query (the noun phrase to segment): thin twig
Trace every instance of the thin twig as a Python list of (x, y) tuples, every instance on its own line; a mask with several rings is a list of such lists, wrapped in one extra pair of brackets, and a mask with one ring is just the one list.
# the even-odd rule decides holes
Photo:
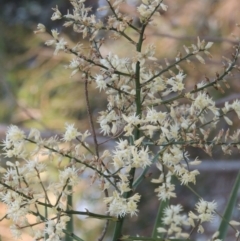
[(93, 140), (94, 142), (96, 155), (99, 160), (99, 151), (97, 139), (95, 130), (93, 122), (92, 114), (90, 110), (89, 98), (88, 93), (88, 79), (86, 76), (85, 83), (85, 97), (87, 109), (88, 115), (89, 120), (93, 136)]
[[(149, 34), (149, 36), (159, 36), (172, 39), (181, 40), (187, 40), (191, 41), (196, 39), (196, 36), (177, 36), (169, 34), (163, 33), (155, 33), (153, 34)], [(222, 42), (226, 42), (232, 44), (236, 44), (237, 42), (237, 41), (229, 39), (230, 38), (224, 38), (209, 36), (198, 36), (202, 39), (207, 40), (205, 41)]]
[(109, 174), (110, 172), (106, 166), (102, 161), (100, 162), (99, 150), (99, 146), (98, 144), (96, 132), (94, 126), (92, 114), (90, 110), (89, 98), (88, 91), (88, 75), (86, 75), (85, 84), (85, 97), (87, 109), (88, 115), (89, 120), (92, 131), (93, 138), (97, 160), (105, 169)]
[(107, 220), (105, 224), (104, 228), (101, 235), (98, 239), (98, 241), (102, 241), (106, 234), (108, 226), (109, 226), (109, 220)]
[[(98, 241), (102, 241), (106, 234), (108, 226), (109, 226), (109, 219), (107, 219), (105, 225), (99, 238), (98, 237)], [(104, 190), (105, 197), (109, 197), (109, 194), (107, 189)], [(109, 203), (106, 205), (108, 209), (109, 206)], [(109, 212), (106, 213), (109, 214)]]

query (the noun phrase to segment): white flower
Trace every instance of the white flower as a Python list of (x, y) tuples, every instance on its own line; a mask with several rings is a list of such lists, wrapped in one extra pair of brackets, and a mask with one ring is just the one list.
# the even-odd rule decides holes
[(233, 123), (227, 116), (223, 116), (225, 120), (228, 125), (232, 125)]
[(84, 142), (88, 136), (92, 135), (91, 134), (87, 129), (82, 135), (81, 133), (82, 137), (81, 135), (81, 141)]
[(102, 75), (96, 75), (95, 80), (97, 85), (97, 89), (98, 87), (101, 92), (102, 88), (104, 91), (107, 87), (107, 83), (106, 79), (104, 79)]
[(70, 124), (66, 123), (65, 125), (66, 130), (62, 139), (63, 140), (66, 142), (74, 140), (80, 135), (82, 134), (79, 132), (78, 132), (77, 128), (74, 127), (74, 124)]
[(78, 69), (74, 69), (71, 73), (70, 77), (72, 77), (80, 70)]
[(143, 4), (141, 4), (138, 8), (137, 6), (137, 11), (138, 11), (141, 17), (141, 19), (147, 19), (151, 14), (153, 10), (148, 8), (149, 7)]
[(161, 178), (161, 175), (160, 178), (158, 180), (154, 180), (153, 178), (153, 182), (161, 182), (161, 185), (153, 191), (157, 192), (157, 197), (158, 195), (159, 200), (163, 200), (164, 201), (171, 198), (176, 197), (176, 193), (174, 192), (175, 188), (175, 185), (171, 184), (171, 174), (169, 171), (166, 178)]
[(74, 58), (76, 59), (72, 59), (69, 65), (64, 67), (67, 68), (73, 69), (73, 71), (71, 73), (70, 77), (73, 77), (79, 70), (79, 68), (80, 62), (78, 58)]
[(165, 119), (167, 114), (165, 113), (167, 112), (158, 112), (154, 109), (148, 108), (147, 112), (146, 121), (149, 121), (151, 123), (158, 123), (156, 122), (162, 123)]
[(40, 131), (35, 128), (32, 128), (30, 131), (29, 136), (28, 134), (28, 139), (33, 139), (35, 141), (39, 141), (41, 136)]
[(57, 29), (55, 30), (51, 30), (52, 34), (52, 36), (53, 36), (55, 40), (59, 38), (58, 37), (59, 33)]
[(7, 216), (8, 218), (13, 220), (15, 222), (21, 221), (28, 213), (28, 208), (25, 203), (21, 200), (17, 199), (9, 205), (8, 204)]
[(232, 104), (231, 106), (234, 110), (238, 116), (239, 119), (240, 117), (240, 101), (239, 100), (235, 100)]
[(239, 226), (240, 224), (240, 222), (233, 220), (232, 220), (228, 223), (234, 226)]
[(137, 193), (132, 196), (133, 197), (128, 198), (127, 207), (127, 214), (128, 212), (131, 216), (136, 215), (137, 215), (138, 210), (137, 207), (137, 203), (140, 201), (140, 197), (142, 197)]
[(12, 234), (15, 239), (20, 239), (22, 234), (22, 232), (23, 230), (17, 225), (14, 224), (10, 226), (10, 230)]
[(151, 161), (149, 157), (148, 150), (148, 146), (144, 151), (144, 148), (139, 149), (134, 146), (131, 146), (132, 162), (132, 167), (140, 168), (138, 167), (145, 168), (147, 165), (148, 167), (151, 163)]
[(65, 184), (68, 180), (68, 184), (72, 186), (76, 185), (76, 183), (77, 185), (79, 181), (78, 174), (78, 170), (74, 167), (68, 167), (63, 170), (64, 171), (59, 171), (59, 181), (63, 184)]
[(113, 124), (111, 123), (115, 122), (117, 128), (120, 123), (119, 122), (119, 117), (114, 110), (108, 111), (110, 112), (104, 111), (100, 112), (100, 118), (99, 116), (98, 121), (100, 124), (101, 128), (101, 132), (103, 132), (105, 136), (107, 134), (108, 136), (111, 131), (112, 127)]
[(206, 108), (211, 109), (218, 109), (215, 106), (215, 104), (213, 100), (205, 93), (198, 93), (198, 95), (195, 99), (193, 103), (193, 107), (198, 108), (196, 109), (202, 110)]
[(55, 42), (55, 48), (54, 55), (57, 55), (60, 49), (61, 50), (65, 50), (66, 46), (67, 46), (67, 42), (62, 38), (61, 39)]
[(66, 228), (66, 224), (70, 219), (71, 218), (67, 216), (63, 216), (60, 218), (60, 222), (57, 223), (55, 227), (56, 229), (55, 233), (59, 236), (62, 237), (64, 236), (64, 232), (62, 231)]
[(227, 102), (226, 103), (225, 101), (224, 106), (222, 109), (223, 113), (226, 114), (229, 110), (230, 112), (230, 110), (232, 106)]
[(114, 216), (121, 217), (125, 216), (127, 211), (127, 204), (126, 199), (122, 198), (115, 190), (113, 193), (113, 196), (105, 198), (104, 197), (104, 201), (107, 205), (108, 203), (108, 210), (110, 214), (110, 215)]
[(52, 39), (54, 40), (49, 40), (44, 43), (48, 46), (50, 46), (56, 43), (56, 40)]
[(63, 18), (62, 17), (62, 16), (61, 12), (58, 10), (58, 6), (55, 7), (57, 8), (53, 8), (54, 12), (51, 18), (51, 20), (54, 20), (52, 21), (59, 19)]
[(203, 59), (204, 58), (197, 54), (194, 56), (198, 59), (200, 63), (205, 64), (205, 60)]
[(189, 48), (184, 45), (183, 46), (187, 54), (189, 54), (190, 53)]
[(162, 220), (164, 226), (168, 226), (169, 227), (161, 228), (161, 227), (156, 230), (161, 233), (165, 233), (166, 232), (167, 234), (172, 236), (174, 232), (176, 234), (173, 236), (179, 238), (182, 234), (182, 226), (185, 225), (189, 225), (186, 215), (181, 215), (180, 213), (183, 209), (181, 205), (172, 205), (165, 208)]
[(212, 220), (214, 216), (215, 211), (217, 207), (217, 205), (215, 201), (209, 202), (202, 200), (204, 199), (199, 199), (201, 200), (196, 204), (196, 209), (199, 214), (198, 219), (200, 219), (201, 223), (204, 222), (208, 221), (212, 221)]
[(36, 34), (41, 33), (46, 31), (46, 27), (42, 24), (40, 22), (37, 26), (37, 30), (33, 32)]
[(208, 42), (206, 46), (205, 45), (204, 49), (208, 49), (212, 47), (213, 43), (214, 42)]
[(162, 3), (160, 5), (163, 10), (166, 11), (167, 11), (168, 7), (168, 6)]
[(181, 72), (180, 73), (176, 75), (176, 76), (169, 79), (168, 79), (167, 83), (172, 86), (171, 91), (175, 92), (177, 91), (181, 91), (185, 89), (185, 87), (183, 83), (183, 79), (187, 76), (185, 75)]
[(181, 179), (181, 184), (187, 185), (187, 184), (191, 182), (195, 184), (196, 182), (196, 176), (200, 174), (198, 170), (188, 171), (185, 169), (184, 168), (184, 172), (185, 173), (181, 174), (180, 181)]
[(178, 215), (183, 209), (181, 205), (172, 205), (167, 207), (164, 210), (164, 216), (162, 220), (165, 225), (169, 225), (173, 222), (180, 223), (179, 217), (180, 218)]
[(12, 143), (21, 141), (25, 139), (26, 137), (23, 131), (18, 128), (17, 126), (11, 125), (12, 126), (8, 127), (6, 135), (6, 139), (12, 142)]
[(17, 157), (25, 158), (26, 157), (25, 146), (26, 142), (25, 139), (26, 137), (23, 131), (21, 130), (16, 126), (11, 125), (8, 129), (6, 135), (6, 139), (4, 140), (2, 145), (5, 152), (4, 154), (5, 156), (10, 158), (14, 156)]
[(72, 59), (68, 67), (68, 68), (73, 69), (78, 68), (80, 63), (79, 60), (80, 59), (74, 58), (76, 59)]
[(25, 167), (27, 171), (27, 174), (25, 175), (33, 175), (35, 176), (36, 174), (36, 170), (39, 173), (46, 171), (46, 164), (44, 162), (40, 161), (36, 158), (35, 158), (32, 160), (26, 161), (26, 163)]
[(123, 150), (127, 148), (129, 144), (128, 145), (128, 140), (127, 139), (125, 140), (119, 139), (119, 142), (117, 142), (117, 148), (121, 150)]
[(104, 201), (107, 205), (108, 203), (108, 210), (110, 214), (110, 215), (120, 217), (127, 215), (125, 214), (136, 215), (138, 211), (137, 208), (137, 203), (138, 203), (140, 199), (140, 195), (137, 193), (135, 194), (131, 197), (127, 199), (124, 198), (120, 196), (120, 194), (115, 191), (113, 192), (113, 196), (105, 198), (104, 197)]
[(129, 183), (127, 182), (120, 182), (118, 185), (119, 189), (121, 191), (121, 195), (122, 194), (126, 192), (128, 192), (132, 189), (129, 188)]

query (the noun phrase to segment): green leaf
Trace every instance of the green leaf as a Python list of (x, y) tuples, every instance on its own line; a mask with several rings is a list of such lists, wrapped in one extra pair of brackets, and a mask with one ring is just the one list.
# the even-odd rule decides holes
[(163, 238), (162, 236), (163, 234), (157, 232), (157, 228), (163, 226), (162, 223), (163, 212), (165, 208), (169, 205), (169, 201), (168, 200), (166, 201), (162, 201), (160, 202), (158, 211), (155, 221), (154, 227), (152, 233), (152, 238), (157, 238), (158, 235), (159, 237)]
[(230, 197), (227, 204), (224, 214), (222, 218), (222, 220), (218, 230), (219, 231), (219, 235), (218, 238), (222, 240), (224, 240), (227, 234), (227, 231), (229, 224), (230, 219), (237, 200), (238, 192), (240, 185), (240, 172), (239, 172), (237, 177), (233, 188), (231, 192)]

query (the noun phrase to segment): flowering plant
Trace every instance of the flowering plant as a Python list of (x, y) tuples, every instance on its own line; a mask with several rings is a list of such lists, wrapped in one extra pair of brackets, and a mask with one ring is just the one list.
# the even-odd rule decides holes
[[(0, 182), (1, 200), (7, 207), (5, 218), (11, 219), (13, 223), (10, 228), (15, 238), (20, 238), (23, 230), (27, 228), (34, 240), (68, 240), (83, 240), (73, 230), (73, 219), (75, 215), (81, 215), (106, 221), (97, 240), (104, 240), (110, 222), (115, 225), (111, 240), (162, 240), (177, 239), (190, 240), (194, 232), (204, 233), (204, 223), (212, 221), (217, 212), (217, 201), (205, 201), (189, 184), (197, 184), (196, 178), (200, 173), (197, 167), (201, 162), (196, 156), (191, 156), (188, 152), (189, 147), (200, 148), (211, 156), (214, 146), (221, 146), (223, 154), (230, 154), (233, 147), (240, 148), (239, 136), (240, 131), (220, 130), (213, 138), (211, 129), (218, 129), (218, 123), (224, 121), (230, 127), (233, 123), (228, 114), (233, 111), (240, 119), (240, 103), (238, 99), (230, 103), (226, 102), (223, 108), (218, 108), (214, 100), (206, 91), (211, 87), (221, 91), (229, 86), (227, 77), (236, 69), (240, 48), (240, 42), (235, 46), (231, 59), (225, 58), (223, 71), (211, 79), (207, 77), (192, 89), (186, 88), (185, 82), (187, 75), (181, 67), (185, 62), (191, 64), (193, 58), (205, 65), (205, 57), (211, 57), (209, 50), (213, 44), (197, 38), (197, 43), (190, 46), (183, 46), (185, 54), (178, 53), (176, 59), (170, 64), (166, 59), (166, 66), (160, 66), (156, 57), (154, 44), (144, 42), (146, 29), (151, 27), (154, 19), (159, 17), (159, 11), (167, 11), (168, 7), (162, 0), (142, 0), (137, 9), (136, 19), (123, 13), (120, 9), (125, 0), (107, 0), (106, 5), (98, 10), (108, 10), (109, 14), (106, 23), (90, 13), (91, 9), (85, 6), (84, 0), (70, 0), (74, 10), (63, 15), (56, 6), (51, 20), (65, 19), (64, 27), (72, 26), (74, 31), (81, 34), (88, 42), (78, 43), (74, 46), (70, 46), (57, 30), (51, 30), (52, 39), (48, 40), (46, 45), (55, 47), (54, 56), (61, 51), (74, 56), (66, 68), (71, 70), (71, 77), (79, 73), (85, 85), (85, 96), (91, 131), (79, 132), (74, 124), (66, 124), (66, 130), (62, 137), (55, 136), (48, 139), (42, 139), (40, 131), (33, 129), (27, 134), (15, 126), (9, 126), (3, 145), (3, 158), (11, 158), (15, 161), (7, 161), (8, 169), (2, 169), (3, 174)], [(139, 184), (147, 178), (149, 167), (156, 166), (160, 177), (149, 179), (156, 186), (155, 193), (161, 203), (152, 237), (131, 236), (122, 232), (123, 222), (127, 216), (138, 216), (141, 196), (136, 190)], [(76, 188), (90, 169), (92, 174), (92, 186), (102, 191), (104, 197), (99, 198), (99, 202), (105, 205), (106, 209), (101, 214), (88, 211), (79, 211), (74, 207), (73, 198)], [(114, 141), (115, 147), (111, 150), (100, 150), (100, 144), (89, 102), (89, 83), (93, 83), (99, 90), (105, 92), (108, 102), (105, 110), (100, 112), (97, 121), (104, 136), (110, 136), (109, 141)], [(102, 47), (106, 44), (101, 36), (106, 32), (111, 34), (111, 39), (120, 39), (135, 48), (131, 57), (123, 58), (114, 53), (102, 54)], [(176, 185), (173, 179), (190, 189), (199, 199), (194, 210), (184, 213), (184, 208), (181, 204), (169, 205), (170, 200), (176, 197)], [(58, 179), (55, 183), (44, 181), (46, 176), (51, 176), (51, 165), (55, 165), (58, 170)], [(224, 238), (221, 229), (213, 235), (211, 240), (220, 240)], [(236, 232), (237, 239), (239, 234), (236, 228), (239, 222), (226, 220)], [(47, 31), (44, 25), (39, 24), (36, 33)], [(89, 146), (89, 138), (93, 139), (93, 146)], [(35, 221), (30, 221), (29, 216), (34, 217)]]

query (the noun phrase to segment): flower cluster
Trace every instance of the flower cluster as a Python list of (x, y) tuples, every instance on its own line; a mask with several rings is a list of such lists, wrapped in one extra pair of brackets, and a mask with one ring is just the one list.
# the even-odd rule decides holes
[(157, 229), (159, 233), (163, 233), (168, 235), (169, 238), (173, 237), (180, 238), (188, 238), (189, 236), (189, 234), (188, 233), (184, 233), (182, 229), (182, 226), (187, 225), (188, 227), (189, 223), (186, 215), (182, 215), (179, 213), (183, 211), (183, 207), (180, 205), (170, 205), (170, 206), (164, 209), (164, 215), (162, 221), (166, 228), (160, 227)]
[(138, 203), (140, 199), (140, 195), (139, 194), (135, 194), (129, 198), (128, 199), (122, 198), (115, 190), (112, 197), (105, 198), (104, 201), (108, 206), (109, 204), (108, 212), (109, 210), (110, 215), (121, 217), (123, 217), (127, 214), (134, 215), (136, 215), (138, 211), (137, 208), (137, 203)]
[[(178, 180), (180, 184), (189, 188), (188, 184), (196, 184), (197, 177), (200, 173), (196, 166), (202, 163), (196, 156), (192, 157), (189, 148), (200, 148), (211, 156), (215, 145), (221, 146), (224, 154), (231, 154), (233, 145), (240, 149), (240, 129), (231, 134), (230, 130), (218, 130), (218, 123), (222, 121), (231, 127), (233, 123), (229, 114), (233, 110), (240, 119), (240, 103), (238, 99), (230, 103), (226, 102), (223, 108), (217, 107), (215, 100), (207, 91), (212, 85), (217, 91), (229, 86), (226, 78), (236, 68), (240, 50), (240, 44), (235, 47), (231, 60), (224, 64), (224, 69), (211, 80), (206, 75), (206, 80), (196, 84), (192, 89), (186, 88), (186, 82), (190, 77), (180, 66), (191, 61), (195, 57), (201, 64), (205, 64), (205, 57), (212, 57), (209, 51), (213, 43), (198, 39), (196, 44), (189, 46), (183, 45), (186, 55), (178, 54), (172, 63), (166, 62), (166, 66), (160, 66), (156, 57), (156, 48), (154, 44), (145, 43), (145, 30), (162, 10), (167, 12), (168, 6), (161, 0), (144, 0), (136, 7), (137, 21), (122, 11), (122, 4), (128, 4), (123, 0), (107, 0), (106, 5), (98, 10), (109, 10), (105, 22), (96, 15), (91, 14), (91, 9), (85, 6), (85, 0), (70, 0), (74, 10), (64, 15), (55, 7), (51, 20), (65, 20), (64, 27), (72, 26), (74, 31), (81, 34), (87, 41), (70, 46), (57, 30), (51, 30), (51, 39), (47, 41), (46, 46), (55, 46), (54, 55), (62, 51), (73, 56), (66, 68), (71, 69), (71, 77), (78, 73), (85, 84), (85, 96), (90, 123), (93, 146), (89, 146), (90, 131), (80, 133), (74, 124), (66, 124), (66, 130), (62, 137), (55, 136), (48, 139), (42, 139), (39, 131), (33, 128), (28, 135), (15, 126), (10, 126), (3, 144), (3, 157), (16, 159), (6, 163), (8, 167), (0, 181), (1, 201), (7, 205), (7, 217), (13, 220), (12, 232), (18, 239), (23, 228), (39, 226), (45, 222), (45, 228), (37, 230), (33, 235), (36, 241), (48, 236), (46, 240), (59, 240), (64, 237), (67, 222), (72, 218), (73, 214), (84, 215), (96, 218), (117, 221), (114, 240), (122, 239), (120, 228), (126, 215), (138, 215), (141, 195), (136, 191), (139, 184), (150, 176), (147, 172), (150, 167), (156, 167), (160, 173), (159, 178), (152, 178), (152, 183), (156, 184), (155, 192), (160, 201), (169, 201), (176, 196), (176, 183), (172, 179)], [(164, 210), (162, 220), (165, 227), (159, 227), (158, 232), (170, 238), (188, 238), (189, 234), (185, 233), (182, 226), (188, 225), (202, 233), (204, 229), (202, 223), (212, 221), (217, 206), (215, 202), (207, 202), (202, 199), (196, 204), (196, 212), (190, 211), (188, 216), (180, 215), (184, 208), (180, 205), (171, 205)], [(104, 203), (106, 207), (103, 214), (76, 211), (70, 201), (74, 193), (74, 189), (82, 179), (86, 179), (85, 170), (91, 173), (91, 184), (96, 185), (105, 196), (99, 199), (99, 203)], [(115, 146), (111, 149), (102, 150), (90, 106), (88, 92), (88, 83), (92, 83), (98, 89), (106, 94), (107, 102), (106, 109), (100, 111), (97, 120), (100, 130)], [(112, 52), (107, 53), (101, 49), (105, 44), (103, 36), (107, 36), (110, 31), (112, 39), (119, 38), (134, 49), (128, 56), (124, 57)], [(55, 181), (42, 179), (50, 176), (50, 164), (58, 170), (58, 177)], [(46, 32), (46, 27), (39, 23), (36, 33)], [(41, 211), (43, 206), (51, 212), (47, 218)], [(36, 223), (29, 223), (28, 214), (36, 217)], [(105, 235), (108, 222), (102, 234)], [(217, 133), (212, 132), (215, 127)], [(72, 230), (71, 237), (75, 235)]]
[[(215, 201), (209, 202), (205, 201), (202, 199), (196, 204), (196, 208), (197, 214), (195, 214), (192, 212), (189, 213), (189, 222), (191, 225), (191, 226), (195, 227), (197, 222), (198, 228), (198, 232), (203, 233), (204, 231), (204, 229), (202, 225), (203, 222), (207, 222), (212, 221), (213, 217), (214, 219), (214, 214), (216, 210), (217, 206), (216, 202)], [(196, 223), (193, 221), (196, 220)]]
[[(68, 158), (72, 159), (70, 155), (61, 150), (61, 141), (56, 138), (51, 138), (47, 140), (42, 139), (38, 130), (32, 129), (28, 136), (16, 126), (10, 126), (6, 134), (6, 138), (3, 143), (4, 156), (9, 158), (14, 157), (14, 162), (7, 161), (7, 169), (2, 170), (3, 174), (0, 183), (1, 190), (0, 199), (7, 207), (6, 217), (14, 222), (11, 228), (14, 237), (19, 238), (25, 228), (43, 223), (47, 224), (45, 230), (37, 229), (33, 233), (33, 237), (37, 240), (41, 239), (47, 234), (49, 238), (46, 240), (60, 240), (64, 235), (63, 231), (70, 218), (66, 212), (68, 208), (67, 197), (73, 193), (71, 188), (79, 184), (79, 170), (76, 166), (76, 162), (69, 162), (68, 166), (59, 166), (59, 181), (50, 183), (45, 182), (43, 177), (50, 174), (50, 167), (52, 164), (51, 160), (55, 157), (58, 159)], [(72, 125), (67, 124), (65, 133), (62, 139), (63, 143), (75, 140), (79, 136), (83, 137), (79, 141), (84, 145), (88, 132), (82, 134)], [(47, 219), (40, 211), (46, 204), (52, 216), (51, 219)], [(29, 219), (29, 215), (36, 216), (36, 223), (31, 223)], [(55, 200), (50, 200), (50, 193), (55, 196)], [(74, 155), (80, 157), (78, 151)], [(33, 143), (35, 148), (30, 148)]]
[(24, 132), (17, 127), (18, 126), (11, 126), (9, 127), (6, 134), (6, 138), (4, 141), (3, 148), (5, 156), (6, 157), (10, 158), (13, 157), (17, 157), (24, 158), (26, 157), (25, 144), (25, 136)]

